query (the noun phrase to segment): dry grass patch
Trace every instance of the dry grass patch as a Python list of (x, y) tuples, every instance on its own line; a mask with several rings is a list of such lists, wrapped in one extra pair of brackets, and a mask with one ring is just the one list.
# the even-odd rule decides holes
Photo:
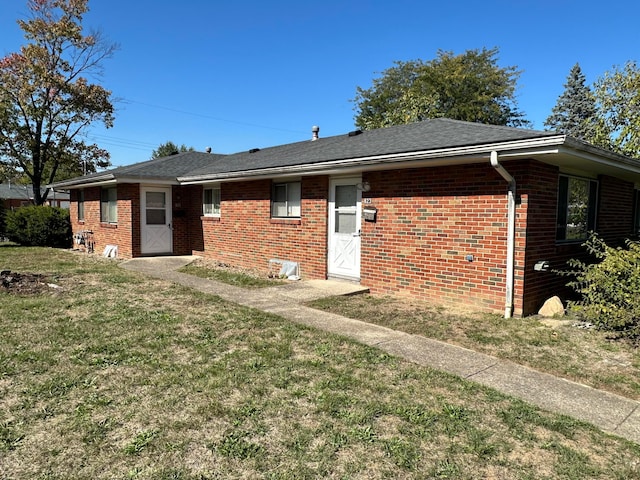
[(544, 323), (536, 317), (505, 319), (500, 315), (449, 310), (421, 301), (392, 296), (376, 297), (369, 295), (336, 297), (311, 302), (310, 306), (342, 315), (406, 332), (440, 340), (518, 363), (542, 371), (635, 399), (640, 399), (640, 348), (629, 342), (611, 338), (607, 333), (584, 327), (574, 320), (549, 322)]
[(256, 270), (236, 267), (223, 263), (201, 258), (199, 258), (179, 270), (180, 272), (245, 288), (262, 288), (287, 283), (283, 280), (275, 273), (264, 274)]
[(296, 325), (276, 316), (231, 304), (211, 296), (118, 268), (113, 262), (94, 262), (66, 252), (0, 247), (0, 262), (19, 272), (24, 258), (30, 272), (55, 273), (67, 280), (61, 293), (18, 297), (0, 293), (0, 477), (8, 479), (175, 479), (252, 478), (281, 479), (316, 478), (388, 479), (395, 478), (623, 479), (640, 477), (640, 448), (571, 419), (543, 411), (494, 391), (430, 369), (419, 367), (350, 340)]

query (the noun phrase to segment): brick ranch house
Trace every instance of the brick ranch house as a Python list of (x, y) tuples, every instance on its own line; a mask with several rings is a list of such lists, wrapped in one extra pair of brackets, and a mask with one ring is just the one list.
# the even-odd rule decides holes
[(561, 291), (566, 280), (551, 271), (564, 266), (567, 259), (584, 254), (583, 242), (592, 229), (611, 243), (632, 236), (638, 229), (636, 185), (640, 185), (640, 163), (557, 133), (494, 126), (435, 118), (412, 124), (323, 138), (311, 140), (228, 155), (188, 152), (55, 183), (52, 188), (70, 190), (73, 232), (92, 231), (97, 253), (113, 244), (121, 258), (169, 254), (195, 254), (232, 265), (268, 271), (272, 259), (291, 262), (302, 279), (342, 278), (361, 282), (374, 292), (418, 296), (441, 304), (452, 303), (519, 316), (535, 313), (546, 298)]
[[(0, 183), (0, 201), (6, 210), (14, 210), (18, 208), (35, 204), (33, 196), (33, 189), (32, 185), (26, 185), (7, 183)], [(45, 205), (63, 208), (69, 208), (69, 194), (65, 192), (49, 192)], [(46, 189), (42, 189), (43, 194)]]

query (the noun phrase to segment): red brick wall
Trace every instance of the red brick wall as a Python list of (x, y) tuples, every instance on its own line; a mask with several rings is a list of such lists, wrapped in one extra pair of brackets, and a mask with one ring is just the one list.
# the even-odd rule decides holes
[(77, 189), (71, 191), (70, 217), (74, 234), (82, 231), (89, 230), (93, 232), (96, 253), (102, 253), (106, 245), (118, 245), (118, 258), (129, 258), (140, 255), (140, 186), (136, 184), (121, 184), (117, 186), (118, 210), (118, 224), (106, 224), (100, 222), (100, 201), (101, 187), (85, 188), (85, 213), (83, 222), (78, 221)]
[[(100, 222), (100, 196), (101, 188), (95, 187), (85, 189), (85, 221), (80, 223), (77, 219), (77, 189), (71, 192), (72, 200), (70, 210), (73, 233), (85, 230), (90, 230), (94, 232), (95, 252), (102, 253), (106, 245), (113, 244), (118, 246), (118, 258), (128, 258), (141, 256), (141, 213), (140, 184), (119, 184), (118, 189), (118, 222), (114, 225), (105, 224)], [(199, 212), (201, 208), (201, 193), (195, 198), (193, 192), (194, 187), (172, 186), (172, 195), (173, 253), (177, 255), (187, 255), (192, 253), (192, 234), (194, 226), (201, 228), (199, 222), (194, 222), (192, 218), (199, 218)], [(194, 205), (197, 210), (193, 212)]]
[(378, 209), (377, 223), (363, 222), (361, 283), (370, 287), (374, 293), (395, 293), (418, 296), (440, 303), (463, 303), (475, 308), (498, 310), (504, 309), (505, 287), (507, 207), (506, 183), (488, 164), (368, 173), (362, 178), (371, 184), (371, 190), (362, 196), (371, 199), (370, 205)]
[(194, 212), (191, 211), (192, 206), (195, 202), (197, 208), (201, 210), (201, 202), (197, 200), (200, 195), (196, 192), (201, 190), (193, 187), (177, 186), (173, 186), (172, 193), (172, 216), (173, 238), (173, 253), (176, 255), (190, 255), (192, 251), (191, 238), (192, 229), (191, 224), (192, 219), (198, 215), (198, 211)]
[[(305, 278), (326, 278), (327, 195), (328, 189), (328, 178), (324, 176), (315, 176), (302, 178), (301, 219), (272, 219), (270, 213), (271, 203), (271, 180), (261, 180), (245, 182), (224, 183), (221, 187), (221, 218), (209, 217), (201, 217), (202, 238), (197, 230), (193, 233), (193, 252), (218, 261), (232, 265), (266, 272), (269, 267), (269, 259), (277, 259), (298, 262), (300, 266), (300, 273)], [(201, 198), (202, 190), (193, 188), (194, 197)], [(192, 214), (198, 211), (194, 205), (191, 209)]]
[[(371, 190), (363, 193), (364, 205), (378, 208), (377, 222), (362, 222), (361, 282), (375, 293), (393, 293), (418, 296), (442, 304), (450, 303), (499, 312), (504, 310), (505, 297), (507, 237), (507, 183), (487, 162), (480, 164), (364, 173), (363, 180), (370, 182)], [(173, 187), (174, 254), (198, 254), (224, 263), (265, 272), (273, 258), (299, 262), (303, 278), (326, 278), (328, 176), (315, 176), (302, 178), (302, 219), (272, 219), (270, 215), (271, 180), (222, 183), (221, 218), (202, 217), (202, 186)], [(556, 293), (567, 299), (566, 278), (551, 272), (535, 272), (536, 261), (549, 260), (552, 270), (564, 268), (568, 259), (586, 255), (580, 243), (556, 243), (558, 168), (534, 161), (510, 161), (501, 162), (516, 179), (517, 187), (514, 315), (535, 313), (546, 299)], [(118, 186), (118, 225), (100, 224), (100, 188), (85, 189), (85, 223), (77, 222), (76, 191), (72, 192), (71, 215), (73, 231), (93, 229), (98, 254), (109, 244), (118, 244), (121, 259), (140, 255), (140, 187), (136, 184)], [(600, 177), (597, 229), (608, 242), (619, 241), (632, 233), (633, 184), (609, 177)]]
[(632, 237), (633, 229), (633, 212), (634, 184), (631, 182), (625, 182), (615, 178), (607, 176), (601, 176), (599, 179), (599, 207), (596, 221), (598, 230), (604, 240), (612, 244), (620, 244), (620, 239)]
[(14, 210), (21, 207), (26, 206), (34, 205), (34, 203), (28, 200), (10, 199), (1, 199), (0, 197), (0, 201), (3, 204), (5, 209), (8, 210)]
[[(507, 167), (510, 171), (515, 170), (519, 190), (526, 199), (527, 206), (526, 243), (526, 254), (522, 270), (524, 279), (522, 293), (523, 298), (522, 313), (526, 315), (536, 313), (547, 298), (556, 294), (564, 300), (574, 297), (574, 292), (565, 286), (569, 279), (554, 272), (554, 270), (568, 270), (567, 261), (572, 258), (589, 259), (581, 241), (570, 243), (556, 241), (557, 200), (559, 171), (557, 167), (531, 161), (526, 163), (521, 171), (507, 163)], [(618, 243), (632, 234), (633, 184), (609, 177), (604, 176), (599, 178), (599, 192), (596, 230), (607, 242)], [(539, 261), (548, 261), (551, 269), (546, 272), (534, 271), (534, 265)], [(525, 209), (519, 209), (522, 215)]]
[[(364, 194), (378, 210), (378, 221), (374, 223), (363, 222), (362, 249), (362, 283), (376, 292), (415, 295), (441, 303), (465, 304), (471, 307), (503, 311), (505, 302), (507, 217), (506, 182), (488, 164), (370, 173), (363, 177), (373, 188)], [(517, 189), (515, 262), (514, 271), (514, 315), (535, 314), (548, 297), (558, 294), (565, 300), (573, 294), (566, 286), (568, 279), (552, 271), (564, 269), (569, 258), (587, 258), (582, 242), (571, 244), (556, 242), (557, 199), (559, 169), (555, 167), (531, 160), (502, 162), (506, 169), (516, 180)], [(632, 234), (633, 184), (606, 176), (600, 178), (597, 229), (603, 238), (611, 243), (618, 243)], [(552, 268), (547, 272), (534, 271), (534, 265), (539, 261), (548, 261)], [(465, 259), (468, 254), (473, 256), (472, 263)]]

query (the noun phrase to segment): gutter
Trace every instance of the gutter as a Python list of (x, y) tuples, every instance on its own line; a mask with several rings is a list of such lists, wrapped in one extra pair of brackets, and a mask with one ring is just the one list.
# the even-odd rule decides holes
[(99, 183), (112, 182), (115, 180), (115, 176), (110, 173), (106, 173), (102, 174), (89, 177), (80, 177), (68, 180), (64, 180), (52, 183), (46, 186), (49, 188), (56, 189), (65, 189), (71, 187), (80, 186)]
[(179, 185), (175, 177), (157, 176), (145, 176), (141, 175), (133, 176), (116, 176), (112, 174), (104, 174), (88, 178), (82, 177), (65, 181), (64, 180), (47, 185), (48, 188), (63, 189), (67, 189), (82, 188), (88, 186), (98, 186), (113, 185), (119, 183), (132, 183), (161, 185)]
[(515, 180), (504, 168), (498, 161), (498, 151), (491, 151), (490, 158), (491, 165), (508, 183), (508, 223), (507, 246), (506, 283), (505, 311), (504, 318), (507, 319), (512, 318), (514, 306), (514, 270), (515, 248), (515, 220), (516, 184)]

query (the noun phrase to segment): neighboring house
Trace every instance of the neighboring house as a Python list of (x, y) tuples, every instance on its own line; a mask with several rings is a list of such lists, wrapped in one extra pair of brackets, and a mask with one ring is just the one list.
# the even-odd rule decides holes
[(597, 230), (606, 241), (618, 242), (634, 234), (638, 226), (634, 206), (640, 181), (640, 163), (560, 134), (440, 119), (434, 119), (412, 124), (330, 137), (228, 155), (188, 152), (56, 183), (53, 187), (71, 190), (71, 215), (74, 233), (91, 230), (97, 251), (114, 244), (122, 258), (164, 254), (196, 254), (232, 265), (268, 271), (274, 260), (290, 262), (303, 279), (342, 278), (363, 283), (374, 293), (398, 293), (485, 310), (504, 311), (506, 316), (535, 313), (546, 298), (561, 291), (566, 280), (551, 271), (565, 266), (566, 259), (584, 255), (583, 243), (589, 231)]
[[(33, 197), (33, 187), (30, 185), (24, 185), (12, 183), (0, 183), (0, 199), (7, 210), (13, 210), (20, 207), (34, 204)], [(69, 193), (63, 192), (50, 191), (45, 205), (65, 208), (69, 208)], [(45, 189), (43, 187), (42, 192), (44, 193)]]

